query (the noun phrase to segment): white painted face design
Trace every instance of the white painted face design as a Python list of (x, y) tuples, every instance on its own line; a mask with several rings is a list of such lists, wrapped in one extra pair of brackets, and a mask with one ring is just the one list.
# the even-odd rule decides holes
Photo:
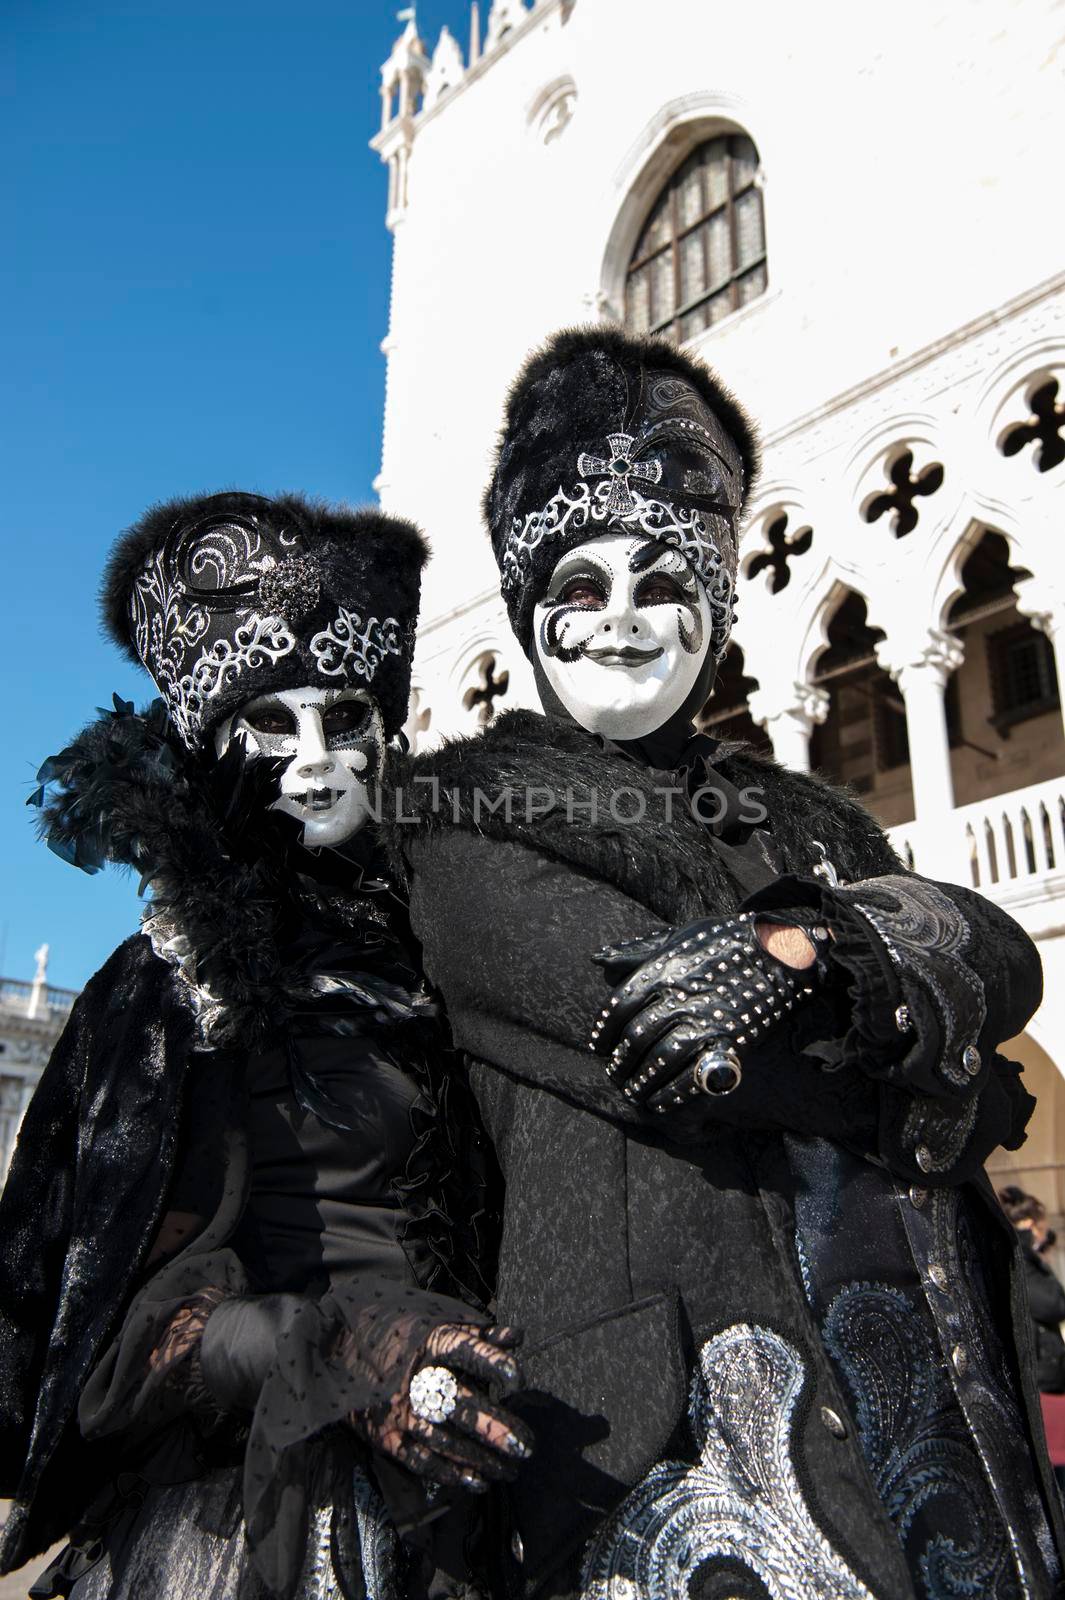
[(377, 704), (363, 691), (310, 686), (267, 694), (250, 701), (220, 726), (215, 735), (216, 754), (221, 756), (234, 737), (244, 740), (249, 758), (268, 757), (288, 759), (281, 777), (281, 795), (272, 808), (291, 815), (303, 824), (303, 843), (312, 848), (337, 847), (357, 832), (372, 812), (371, 786), (380, 772), (385, 746), (383, 722)]
[(616, 533), (597, 538), (568, 551), (558, 562), (534, 616), (535, 650), (548, 683), (575, 721), (590, 731), (622, 741), (643, 738), (659, 728), (682, 707), (696, 685), (711, 645), (710, 610), (706, 592), (682, 554), (648, 539)]

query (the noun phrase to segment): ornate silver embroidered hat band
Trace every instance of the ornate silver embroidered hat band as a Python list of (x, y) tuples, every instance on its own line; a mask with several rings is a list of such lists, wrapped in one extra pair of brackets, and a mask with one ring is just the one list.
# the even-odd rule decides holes
[(360, 687), (374, 690), (390, 733), (400, 726), (405, 715), (422, 567), (427, 556), (424, 542), (412, 525), (376, 512), (327, 507), (290, 495), (271, 500), (251, 494), (229, 493), (155, 507), (120, 539), (113, 552), (104, 585), (105, 621), (116, 640), (151, 673), (167, 702), (177, 732), (190, 749), (239, 704), (263, 693), (318, 682), (326, 689)]

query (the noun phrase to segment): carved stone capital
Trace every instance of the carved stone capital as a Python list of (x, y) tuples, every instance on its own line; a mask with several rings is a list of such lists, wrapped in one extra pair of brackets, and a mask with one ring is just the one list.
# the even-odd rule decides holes
[(1052, 585), (1037, 575), (1018, 582), (1015, 586), (1018, 613), (1031, 622), (1032, 626), (1045, 635), (1054, 644), (1060, 635), (1065, 636), (1065, 596), (1058, 593)]
[(944, 630), (931, 629), (907, 649), (900, 650), (898, 642), (888, 639), (877, 642), (876, 657), (879, 664), (905, 691), (907, 683), (934, 682), (940, 689), (944, 688), (949, 677), (961, 664), (964, 658), (964, 646), (958, 638)]
[(785, 720), (791, 723), (808, 737), (814, 726), (823, 723), (828, 715), (830, 700), (826, 690), (804, 683), (794, 682), (784, 694), (779, 690), (759, 688), (750, 693), (748, 707), (753, 720), (773, 732), (773, 725)]

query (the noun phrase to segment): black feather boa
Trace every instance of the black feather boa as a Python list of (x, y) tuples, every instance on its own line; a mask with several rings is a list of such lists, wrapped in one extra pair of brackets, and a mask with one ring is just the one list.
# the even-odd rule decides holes
[[(151, 894), (149, 923), (164, 923), (185, 955), (184, 969), (224, 1007), (225, 1023), (215, 1042), (238, 1038), (245, 1048), (256, 1048), (308, 1002), (310, 975), (321, 972), (323, 956), (352, 953), (328, 947), (356, 945), (360, 967), (418, 987), (418, 977), (403, 953), (395, 923), (401, 909), (384, 883), (359, 863), (346, 864), (347, 885), (330, 882), (319, 859), (302, 849), (291, 820), (268, 809), (277, 791), (278, 762), (246, 760), (237, 743), (219, 760), (189, 754), (172, 733), (164, 703), (156, 700), (143, 714), (116, 698), (114, 711), (104, 712), (40, 770), (40, 787), (30, 800), (40, 811), (39, 831), (56, 854), (90, 873), (109, 863), (134, 869)], [(416, 996), (412, 993), (404, 1014), (417, 1015)]]

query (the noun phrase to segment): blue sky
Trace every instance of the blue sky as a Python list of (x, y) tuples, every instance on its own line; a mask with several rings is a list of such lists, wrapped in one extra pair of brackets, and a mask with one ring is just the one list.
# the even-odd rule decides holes
[[(36, 768), (117, 692), (141, 702), (149, 685), (98, 633), (95, 593), (110, 540), (154, 498), (233, 485), (266, 492), (287, 486), (341, 499), (368, 500), (379, 461), (390, 240), (384, 228), (385, 170), (366, 144), (379, 122), (378, 70), (400, 30), (395, 5), (366, 0), (9, 0), (0, 10), (0, 140), (9, 157), (1, 206), (8, 246), (0, 263), (4, 388), (0, 403), (4, 529), (0, 612), (5, 714), (0, 763), (0, 975), (29, 977), (37, 945), (51, 943), (50, 980), (79, 987), (137, 922), (134, 882), (111, 871), (89, 879), (36, 844), (25, 802)], [(417, 21), (431, 48), (444, 22), (466, 44), (467, 0), (423, 0)]]

